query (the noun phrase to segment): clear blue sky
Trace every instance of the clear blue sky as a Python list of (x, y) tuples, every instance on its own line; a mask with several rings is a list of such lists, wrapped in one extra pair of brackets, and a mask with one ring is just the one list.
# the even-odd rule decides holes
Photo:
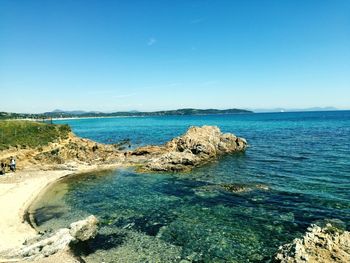
[(121, 1), (93, 0), (0, 0), (0, 88), (1, 96), (0, 111), (27, 112), (39, 112), (57, 109), (74, 109), (112, 111), (117, 110), (153, 110), (189, 107), (202, 108), (269, 108), (278, 107), (295, 108), (321, 106), (333, 106), (343, 109), (350, 109), (350, 0), (344, 0), (258, 0), (254, 1), (214, 0), (125, 0)]

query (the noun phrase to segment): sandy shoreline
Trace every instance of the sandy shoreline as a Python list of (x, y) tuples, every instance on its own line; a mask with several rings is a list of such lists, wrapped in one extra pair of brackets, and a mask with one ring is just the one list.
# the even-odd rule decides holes
[[(36, 230), (30, 226), (30, 224), (24, 220), (25, 215), (27, 210), (40, 194), (44, 192), (48, 186), (66, 176), (98, 170), (111, 169), (115, 169), (121, 165), (113, 164), (115, 165), (93, 165), (89, 166), (85, 165), (75, 165), (74, 169), (54, 170), (24, 169), (15, 173), (10, 173), (0, 177), (0, 209), (1, 213), (0, 222), (0, 262), (8, 262), (8, 260), (2, 259), (1, 252), (19, 247), (27, 240), (37, 235)], [(49, 260), (47, 261), (39, 261), (42, 262), (52, 262)], [(68, 258), (68, 255), (63, 255)], [(72, 257), (72, 262), (74, 262)]]

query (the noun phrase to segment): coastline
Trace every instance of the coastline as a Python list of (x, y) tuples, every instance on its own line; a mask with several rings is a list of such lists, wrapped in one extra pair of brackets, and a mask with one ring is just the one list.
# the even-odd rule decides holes
[[(147, 117), (145, 116), (97, 116), (95, 117), (60, 117), (62, 118), (56, 117), (52, 118), (53, 121), (62, 120), (71, 120), (88, 119), (99, 119), (116, 118), (127, 118), (132, 117), (130, 118), (141, 117)], [(17, 119), (7, 119), (10, 121), (28, 121), (41, 122), (43, 119), (24, 118), (19, 118)], [(47, 120), (51, 120), (51, 118), (47, 118), (49, 119), (44, 119)]]
[[(238, 115), (251, 114), (255, 114), (255, 112), (243, 112), (241, 113), (231, 113), (233, 114), (227, 113), (209, 114), (205, 114), (179, 115), (138, 115), (122, 116), (118, 115), (114, 116), (97, 116), (77, 117), (56, 117), (44, 119), (45, 121), (48, 120), (56, 121), (65, 120), (74, 120), (95, 119), (103, 119), (124, 118), (133, 118), (162, 117), (170, 117), (175, 116), (173, 117), (196, 116), (206, 116), (227, 115)], [(43, 119), (22, 118), (17, 118), (19, 119), (7, 119), (10, 120), (31, 121), (38, 122), (42, 122)], [(266, 112), (261, 112), (264, 113)]]
[[(50, 192), (49, 187), (65, 177), (73, 175), (79, 176), (83, 173), (105, 170), (114, 170), (123, 167), (134, 166), (144, 171), (186, 171), (186, 164), (191, 164), (190, 169), (198, 166), (218, 156), (219, 154), (207, 157), (208, 154), (195, 155), (190, 149), (202, 152), (195, 147), (199, 144), (206, 149), (213, 147), (218, 150), (220, 145), (220, 155), (230, 153), (232, 149), (236, 151), (243, 151), (247, 146), (245, 139), (237, 137), (231, 134), (222, 134), (217, 127), (209, 126), (191, 127), (183, 136), (174, 138), (163, 146), (145, 146), (129, 152), (122, 152), (110, 146), (101, 144), (85, 139), (81, 139), (72, 134), (68, 138), (57, 143), (51, 143), (43, 149), (20, 149), (10, 148), (2, 157), (8, 158), (9, 154), (14, 156), (13, 151), (17, 151), (21, 166), (18, 172), (5, 174), (7, 176), (0, 176), (0, 209), (3, 215), (0, 219), (0, 262), (28, 262), (28, 254), (19, 254), (14, 253), (15, 257), (21, 255), (22, 258), (4, 258), (8, 255), (6, 250), (30, 246), (32, 241), (26, 242), (23, 247), (23, 242), (38, 235), (35, 221), (31, 219), (33, 205), (46, 192)], [(319, 254), (317, 251), (318, 247), (330, 253), (328, 244), (334, 244), (334, 236), (343, 242), (339, 246), (339, 251), (349, 251), (346, 247), (350, 238), (349, 232), (335, 231), (336, 227), (330, 225), (323, 229), (319, 227), (316, 230), (327, 237), (322, 239), (329, 242), (325, 244), (313, 238), (311, 248), (316, 251), (309, 254), (313, 256)], [(82, 262), (67, 246), (55, 254), (47, 254), (42, 258), (33, 260), (37, 262), (47, 263), (60, 262)], [(283, 261), (285, 257), (290, 258), (290, 255), (295, 255), (293, 243), (303, 242), (297, 239), (280, 247), (277, 257), (285, 263), (290, 261)], [(323, 255), (324, 258), (337, 257), (343, 255), (337, 252), (333, 255)], [(212, 133), (217, 134), (214, 136), (221, 144), (214, 143)], [(308, 256), (303, 249), (300, 257)], [(40, 250), (47, 245), (37, 245)], [(304, 236), (309, 237), (307, 232)], [(44, 164), (46, 166), (36, 166)], [(224, 140), (226, 144), (222, 144)]]
[[(205, 163), (216, 156), (238, 151), (244, 151), (247, 146), (245, 139), (237, 137), (232, 134), (223, 134), (218, 127), (212, 126), (197, 127), (193, 126), (181, 137), (176, 137), (163, 146), (149, 146), (141, 147), (131, 152), (120, 152), (114, 146), (101, 144), (85, 139), (80, 138), (71, 133), (63, 140), (48, 145), (40, 149), (33, 149), (29, 154), (27, 149), (16, 149), (14, 155), (12, 150), (5, 151), (1, 157), (7, 159), (9, 154), (16, 156), (23, 166), (15, 173), (8, 173), (0, 178), (0, 209), (3, 215), (0, 220), (0, 262), (9, 262), (9, 259), (1, 259), (7, 257), (10, 252), (25, 245), (25, 241), (32, 240), (39, 235), (32, 217), (31, 206), (50, 185), (64, 177), (74, 174), (113, 169), (130, 166), (141, 165), (145, 171), (187, 171), (197, 166)], [(196, 149), (197, 145), (212, 150), (208, 152), (200, 148)], [(20, 261), (25, 259), (14, 259), (10, 261)], [(63, 251), (69, 254), (69, 249)], [(180, 150), (187, 149), (187, 151)]]
[[(0, 204), (2, 216), (0, 218), (0, 262), (9, 262), (8, 258), (3, 260), (1, 254), (8, 250), (19, 247), (27, 240), (35, 237), (38, 233), (32, 225), (25, 219), (27, 211), (30, 207), (50, 185), (67, 176), (99, 170), (116, 169), (121, 166), (119, 164), (103, 165), (94, 165), (90, 166), (78, 164), (80, 165), (75, 165), (74, 169), (65, 169), (61, 170), (53, 169), (49, 170), (29, 169), (24, 169), (15, 173), (9, 173), (4, 177), (0, 177)], [(77, 262), (69, 253), (65, 253), (65, 257), (69, 258), (73, 262)], [(51, 257), (41, 260), (39, 262), (51, 262)]]

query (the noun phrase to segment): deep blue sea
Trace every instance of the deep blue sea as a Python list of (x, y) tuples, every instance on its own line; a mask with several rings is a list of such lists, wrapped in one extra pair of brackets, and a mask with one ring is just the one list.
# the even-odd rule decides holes
[[(42, 230), (56, 229), (90, 214), (96, 215), (101, 222), (99, 235), (92, 241), (77, 249), (87, 262), (181, 262), (268, 262), (279, 246), (301, 236), (309, 225), (315, 223), (322, 225), (328, 222), (345, 229), (350, 229), (350, 111), (325, 112), (269, 113), (230, 115), (118, 118), (66, 120), (56, 122), (69, 124), (77, 135), (104, 143), (114, 143), (127, 139), (131, 140), (132, 147), (150, 144), (161, 144), (183, 133), (192, 125), (217, 125), (221, 130), (246, 138), (250, 146), (246, 152), (224, 156), (213, 162), (188, 173), (178, 174), (139, 174), (131, 168), (69, 177), (52, 186), (35, 206), (37, 223)], [(222, 183), (228, 183), (248, 185), (261, 184), (269, 188), (240, 193), (229, 193), (216, 188), (205, 187)]]

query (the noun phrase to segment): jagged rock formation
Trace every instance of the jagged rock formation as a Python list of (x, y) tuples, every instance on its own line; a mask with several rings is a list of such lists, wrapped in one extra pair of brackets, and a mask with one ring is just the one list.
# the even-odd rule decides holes
[(51, 145), (51, 148), (38, 153), (33, 157), (32, 161), (37, 163), (54, 164), (62, 164), (68, 161), (75, 161), (80, 163), (97, 164), (101, 164), (112, 163), (121, 159), (123, 155), (118, 149), (116, 145), (112, 145), (100, 144), (87, 139), (79, 138), (73, 135), (67, 140), (61, 143), (55, 145)]
[(340, 263), (350, 262), (350, 232), (346, 231), (342, 231), (334, 227), (330, 224), (327, 224), (326, 227), (322, 228), (316, 225), (311, 225), (303, 237), (294, 239), (291, 243), (281, 246), (278, 251), (275, 257), (275, 262), (286, 263), (304, 263), (308, 262), (313, 263), (329, 263), (333, 262)]
[(13, 147), (0, 152), (0, 161), (8, 162), (10, 156), (15, 156), (19, 169), (22, 169), (26, 167), (30, 167), (39, 165), (40, 167), (45, 166), (52, 166), (65, 164), (71, 162), (90, 165), (93, 164), (106, 164), (120, 162), (124, 159), (123, 153), (118, 149), (120, 145), (114, 144), (116, 145), (101, 144), (90, 140), (77, 137), (73, 133), (69, 133), (68, 138), (60, 140), (56, 142), (52, 142), (47, 145), (42, 147), (32, 148), (27, 147), (22, 149)]
[(143, 147), (138, 149), (131, 154), (135, 155), (146, 154), (151, 156), (150, 160), (142, 167), (143, 170), (162, 171), (185, 171), (209, 161), (219, 155), (246, 150), (247, 144), (246, 140), (229, 133), (223, 134), (218, 127), (212, 126), (205, 126), (201, 127), (190, 127), (186, 133), (180, 137), (175, 138), (161, 147)]
[(54, 234), (50, 236), (45, 238), (41, 237), (33, 239), (28, 241), (21, 247), (17, 249), (8, 252), (6, 256), (10, 259), (22, 258), (33, 260), (46, 257), (54, 254), (61, 251), (69, 249), (70, 245), (96, 237), (97, 231), (97, 226), (98, 222), (95, 216), (91, 215), (85, 219), (72, 223), (69, 228), (64, 228), (60, 229)]
[(58, 168), (67, 165), (71, 163), (89, 165), (112, 164), (136, 165), (141, 167), (140, 170), (163, 171), (184, 171), (189, 170), (196, 166), (203, 164), (215, 158), (219, 155), (246, 150), (247, 144), (246, 140), (229, 133), (223, 134), (218, 127), (212, 126), (205, 126), (201, 127), (191, 127), (184, 135), (173, 139), (164, 145), (160, 146), (147, 146), (138, 148), (132, 151), (120, 151), (120, 144), (109, 145), (97, 143), (90, 140), (77, 137), (71, 131), (66, 138), (55, 142), (50, 142), (46, 146), (35, 148), (13, 148), (0, 152), (0, 160), (6, 161), (11, 155), (16, 157), (19, 169), (32, 166), (54, 166)]

